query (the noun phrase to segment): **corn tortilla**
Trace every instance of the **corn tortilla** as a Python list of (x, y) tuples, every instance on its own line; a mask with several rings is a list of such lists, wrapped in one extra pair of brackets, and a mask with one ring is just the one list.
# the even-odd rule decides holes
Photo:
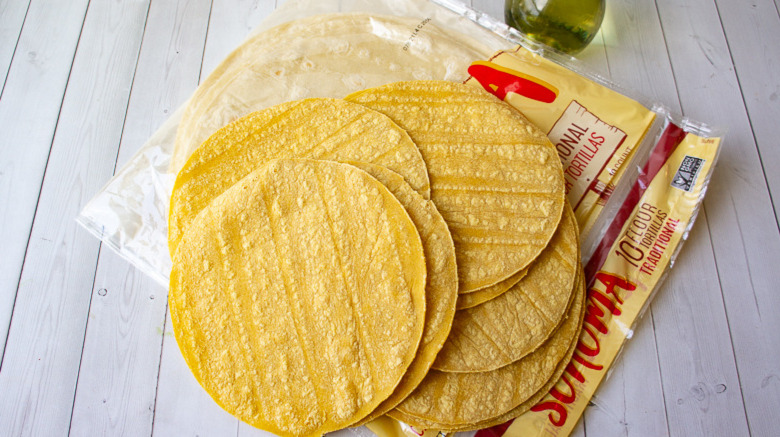
[(457, 304), (457, 310), (471, 308), (496, 298), (510, 289), (528, 274), (528, 268), (525, 268), (506, 279), (496, 284), (472, 292), (460, 294)]
[(561, 225), (546, 248), (530, 267), (527, 275), (507, 292), (496, 298), (475, 307), (458, 311), (450, 335), (433, 365), (434, 369), (451, 372), (477, 372), (493, 370), (513, 362), (532, 352), (548, 338), (566, 313), (566, 307), (573, 294), (579, 259), (579, 242), (576, 220), (567, 202)]
[(177, 342), (194, 377), (222, 408), (250, 425), (284, 436), (313, 436), (348, 426), (366, 416), (394, 391), (416, 353), (424, 328), (426, 268), (421, 240), (411, 219), (395, 197), (380, 182), (353, 166), (325, 161), (301, 160), (275, 160), (257, 169), (214, 200), (193, 221), (173, 259), (169, 297), (171, 315)]
[(427, 171), (419, 151), (406, 133), (385, 116), (362, 106), (336, 99), (309, 99), (282, 104), (250, 114), (222, 128), (204, 142), (190, 158), (176, 178), (171, 199), (169, 214), (169, 250), (174, 253), (180, 239), (193, 219), (209, 202), (256, 168), (272, 159), (291, 158), (312, 158), (334, 160), (347, 160), (376, 163), (397, 172), (417, 190), (427, 197), (429, 186)]
[(492, 371), (472, 373), (455, 373), (432, 370), (414, 393), (388, 414), (392, 417), (422, 429), (452, 429), (471, 428), (475, 424), (500, 416), (514, 409), (533, 396), (550, 380), (558, 366), (566, 357), (574, 340), (578, 335), (582, 320), (584, 303), (584, 287), (578, 287), (575, 298), (567, 310), (567, 314), (555, 331), (544, 344), (531, 354), (511, 364)]
[(460, 286), (459, 293), (465, 293), (498, 283), (529, 265), (549, 242), (560, 220), (564, 202), (564, 189), (561, 163), (553, 146), (544, 133), (530, 123), (514, 108), (481, 89), (464, 84), (442, 81), (412, 81), (395, 83), (350, 94), (346, 100), (362, 104), (387, 115), (407, 131), (420, 150), (429, 172), (432, 190), (432, 199), (450, 227), (456, 249)]
[(424, 378), (448, 335), (454, 318), (458, 284), (454, 245), (446, 224), (430, 200), (426, 200), (406, 183), (400, 175), (377, 165), (361, 163), (351, 163), (377, 179), (397, 198), (407, 211), (418, 231), (422, 242), (427, 269), (426, 284), (426, 314), (423, 335), (417, 354), (403, 378), (391, 396), (357, 425), (362, 424), (382, 415), (393, 408), (410, 394)]
[[(465, 427), (447, 431), (465, 431), (483, 429), (504, 423), (519, 416), (527, 411), (542, 400), (560, 379), (570, 362), (576, 350), (579, 338), (579, 335), (575, 335), (571, 342), (564, 358), (558, 364), (549, 380), (531, 397), (513, 409), (497, 417)], [(576, 298), (584, 300), (588, 297), (585, 288), (584, 274), (580, 268), (577, 283), (577, 293)], [(576, 332), (581, 332), (586, 306), (583, 302), (579, 317), (579, 325)]]

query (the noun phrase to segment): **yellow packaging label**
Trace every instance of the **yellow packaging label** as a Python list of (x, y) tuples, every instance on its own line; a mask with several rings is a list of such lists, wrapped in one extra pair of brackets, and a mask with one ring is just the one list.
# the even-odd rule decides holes
[[(482, 87), (514, 106), (547, 133), (557, 150), (565, 173), (567, 196), (575, 211), (583, 237), (590, 232), (616, 186), (634, 183), (608, 229), (592, 229), (605, 235), (585, 269), (588, 291), (584, 323), (575, 352), (562, 377), (535, 406), (512, 421), (476, 433), (475, 437), (567, 436), (571, 433), (623, 345), (636, 321), (672, 262), (703, 198), (706, 185), (718, 154), (720, 138), (695, 135), (688, 130), (694, 125), (686, 125), (686, 129), (671, 123), (664, 113), (651, 111), (635, 101), (521, 47), (500, 53), (489, 60), (472, 63), (469, 83)], [(434, 430), (419, 430), (384, 416), (367, 426), (381, 437), (444, 437), (444, 433)], [(652, 141), (651, 153), (644, 164), (638, 181), (621, 180), (631, 166), (642, 141)], [(651, 138), (647, 133), (654, 126), (666, 126), (659, 138)]]
[(540, 56), (518, 45), (514, 50), (500, 52), (488, 61), (477, 61), (468, 69), (471, 76), (467, 82), (480, 86), (518, 109), (533, 123), (545, 132), (556, 147), (563, 166), (568, 199), (573, 207), (581, 229), (587, 227), (586, 218), (598, 216), (590, 213), (596, 208), (602, 206), (617, 181), (616, 177), (622, 174), (621, 170), (645, 135), (657, 115), (637, 102), (627, 97)]
[(664, 164), (637, 203), (608, 252), (602, 266), (595, 269), (595, 274), (588, 275), (591, 283), (588, 290), (587, 307), (583, 328), (575, 354), (562, 377), (543, 400), (526, 413), (514, 420), (504, 433), (505, 437), (544, 435), (558, 436), (570, 434), (621, 348), (637, 318), (671, 261), (700, 203), (703, 189), (717, 153), (720, 138), (704, 138), (688, 133)]

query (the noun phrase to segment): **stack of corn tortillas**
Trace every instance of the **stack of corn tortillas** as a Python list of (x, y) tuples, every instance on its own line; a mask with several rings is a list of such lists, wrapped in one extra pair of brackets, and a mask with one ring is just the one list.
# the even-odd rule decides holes
[(576, 223), (564, 197), (561, 166), (552, 144), (517, 111), (477, 87), (445, 81), (397, 82), (355, 93), (343, 99), (306, 99), (270, 107), (238, 119), (212, 134), (190, 157), (177, 176), (170, 207), (169, 244), (174, 263), (169, 300), (176, 338), (194, 376), (220, 406), (249, 424), (282, 435), (315, 435), (365, 423), (384, 414), (418, 427), (451, 430), (474, 429), (500, 423), (529, 409), (558, 378), (572, 355), (582, 319), (584, 294)]
[[(168, 239), (173, 262), (169, 300), (175, 334), (184, 358), (197, 380), (222, 408), (249, 424), (280, 435), (311, 436), (370, 422), (384, 414), (420, 428), (451, 430), (477, 429), (503, 422), (528, 410), (558, 380), (573, 352), (584, 309), (584, 294), (577, 225), (565, 200), (561, 164), (549, 139), (513, 108), (477, 87), (453, 82), (409, 79), (456, 78), (471, 61), (490, 55), (484, 47), (427, 25), (414, 42), (439, 46), (417, 54), (414, 44), (399, 53), (397, 43), (407, 40), (410, 20), (351, 13), (299, 20), (254, 37), (230, 56), (204, 83), (190, 101), (179, 128), (172, 167), (177, 174), (170, 205)], [(371, 40), (378, 25), (384, 38)], [(277, 100), (279, 95), (314, 98)], [(424, 63), (409, 61), (409, 56), (426, 59)]]

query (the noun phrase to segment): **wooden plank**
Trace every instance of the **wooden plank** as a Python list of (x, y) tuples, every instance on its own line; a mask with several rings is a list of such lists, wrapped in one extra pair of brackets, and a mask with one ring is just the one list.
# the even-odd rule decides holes
[[(0, 84), (4, 84), (20, 37), (30, 1), (19, 1), (5, 0), (0, 2)], [(3, 85), (0, 85), (0, 94), (2, 94)]]
[(238, 420), (220, 408), (199, 385), (187, 366), (177, 346), (170, 320), (170, 314), (168, 314), (164, 337), (155, 416), (154, 420), (153, 435), (162, 437), (180, 435), (227, 436), (236, 435), (238, 431)]
[[(126, 125), (122, 135), (116, 169), (123, 167), (149, 138), (189, 97), (196, 87), (207, 29), (211, 0), (178, 0), (162, 5), (151, 5), (142, 48), (137, 68), (127, 114)], [(170, 44), (159, 44), (163, 40)]]
[[(71, 435), (151, 435), (166, 309), (166, 290), (110, 250), (103, 250), (100, 254), (95, 282), (71, 423)], [(186, 100), (196, 85), (211, 4), (210, 0), (153, 2), (150, 7), (139, 58), (134, 77), (118, 159), (120, 166), (129, 159), (177, 106)], [(158, 44), (167, 40), (170, 44)]]
[[(667, 432), (667, 426), (660, 367), (655, 342), (655, 330), (652, 321), (652, 308), (637, 326), (633, 336), (611, 370), (611, 374), (599, 389), (593, 402), (597, 406), (587, 409), (586, 416), (588, 426), (606, 435), (662, 435)], [(656, 100), (676, 104), (677, 98), (659, 19), (653, 3), (637, 1), (608, 2), (606, 15), (600, 33), (603, 37), (611, 79), (630, 90)]]
[(710, 258), (712, 246), (704, 234), (707, 225), (706, 214), (702, 211), (688, 241), (682, 251), (674, 269), (653, 304), (656, 339), (662, 371), (662, 377), (669, 430), (671, 435), (749, 435), (736, 368), (716, 270), (712, 271)]
[(27, 16), (26, 25), (19, 38), (16, 59), (8, 72), (7, 79), (0, 103), (0, 197), (0, 239), (3, 243), (3, 260), (0, 264), (0, 357), (4, 349), (33, 219), (65, 89), (87, 6), (87, 0), (83, 0), (66, 5), (55, 1), (39, 1), (32, 5)]
[(751, 125), (771, 194), (774, 200), (775, 214), (780, 216), (780, 172), (774, 171), (780, 164), (780, 150), (776, 145), (775, 125), (780, 116), (780, 51), (777, 47), (777, 41), (780, 41), (780, 15), (774, 2), (770, 0), (758, 0), (745, 4), (723, 1), (717, 1), (719, 15), (727, 39), (743, 99), (746, 105)]
[[(149, 2), (92, 2), (87, 13), (62, 106), (24, 264), (0, 376), (0, 427), (7, 435), (63, 435), (68, 432), (99, 245), (93, 237), (77, 227), (74, 218), (85, 203), (111, 175), (124, 120), (129, 92), (140, 45)], [(47, 32), (37, 29), (39, 34), (60, 40), (60, 29), (69, 24), (60, 22), (74, 6), (69, 3), (53, 2), (42, 7), (49, 8), (56, 18)], [(48, 84), (36, 81), (35, 86), (46, 88)]]
[[(770, 265), (778, 265), (777, 252), (760, 247), (746, 248), (746, 256), (738, 262), (746, 269), (737, 277), (731, 277), (731, 271), (721, 271), (721, 278), (725, 285), (723, 293), (729, 317), (733, 342), (750, 429), (754, 435), (771, 435), (780, 427), (780, 418), (775, 412), (780, 406), (780, 342), (777, 335), (780, 330), (780, 294), (776, 293), (778, 273)], [(754, 136), (774, 206), (775, 220), (780, 210), (780, 173), (776, 170), (780, 164), (780, 152), (775, 131), (780, 115), (780, 51), (777, 47), (780, 36), (780, 18), (776, 4), (768, 0), (757, 0), (747, 4), (719, 1), (717, 5), (736, 71), (742, 96), (747, 108), (752, 132)], [(749, 228), (751, 222), (741, 224), (737, 231), (752, 234), (748, 238), (758, 245), (760, 237)], [(750, 146), (750, 136), (744, 124), (735, 138), (743, 139)], [(728, 254), (722, 263), (730, 263), (739, 254)], [(732, 135), (728, 134), (726, 148), (732, 148)], [(751, 191), (761, 189), (759, 180), (751, 186)], [(762, 230), (772, 234), (771, 224), (767, 223)], [(765, 212), (762, 217), (770, 221), (769, 213)], [(739, 169), (740, 174), (745, 172), (745, 167)], [(745, 216), (748, 211), (743, 211), (739, 216)], [(770, 238), (769, 243), (777, 240)]]
[[(219, 407), (199, 385), (187, 367), (176, 344), (171, 325), (167, 321), (165, 329), (165, 337), (161, 359), (153, 432), (158, 436), (179, 435), (230, 435), (238, 433), (239, 422)], [(273, 10), (275, 5), (274, 0), (266, 0), (259, 2), (243, 0), (214, 0), (211, 10), (205, 47), (202, 51), (201, 80), (227, 56), (265, 16)]]
[[(706, 311), (720, 313), (720, 309), (701, 299), (718, 295), (727, 302), (728, 329), (689, 322), (689, 315), (675, 314), (680, 332), (669, 332), (669, 337), (688, 338), (691, 344), (708, 351), (713, 359), (703, 360), (674, 349), (674, 342), (661, 354), (670, 357), (670, 362), (661, 362), (666, 368), (691, 375), (689, 380), (670, 381), (666, 387), (670, 422), (694, 422), (691, 417), (700, 417), (699, 423), (708, 434), (743, 434), (747, 432), (744, 413), (740, 414), (743, 398), (751, 395), (752, 388), (746, 385), (738, 392), (740, 381), (759, 381), (778, 372), (776, 336), (779, 316), (776, 311), (761, 311), (760, 305), (776, 303), (776, 266), (780, 257), (780, 243), (775, 218), (758, 154), (715, 4), (709, 0), (692, 1), (662, 0), (658, 4), (683, 111), (690, 117), (730, 128), (705, 203), (720, 287), (708, 276), (700, 280), (680, 274), (670, 277), (670, 289), (681, 288), (665, 301), (672, 308), (683, 301), (697, 317)], [(708, 251), (710, 247), (696, 247), (702, 239), (693, 239), (682, 261), (688, 273), (699, 271), (698, 257)], [(739, 381), (729, 373), (703, 373), (694, 378), (693, 373), (719, 366), (734, 366), (732, 347), (736, 348), (739, 374)], [(773, 413), (751, 418), (750, 428), (761, 429), (763, 424), (774, 430), (779, 419)], [(705, 421), (700, 413), (704, 408), (709, 418)], [(738, 345), (739, 341), (753, 342), (748, 346)], [(775, 327), (774, 332), (763, 331), (767, 327)], [(726, 407), (715, 406), (726, 402)]]
[[(587, 417), (583, 416), (572, 431), (572, 433), (570, 437), (584, 437), (587, 435), (586, 432), (586, 425)], [(586, 410), (586, 411), (590, 409), (590, 407)]]
[(152, 424), (165, 310), (165, 290), (151, 279), (130, 265), (111, 250), (105, 248), (101, 252), (91, 300), (86, 336), (78, 378), (69, 436), (116, 435), (150, 435)]
[(653, 326), (650, 311), (636, 327), (634, 335), (628, 342), (613, 366), (607, 379), (602, 383), (592, 401), (594, 405), (586, 409), (585, 418), (589, 427), (599, 432), (594, 435), (623, 435), (628, 436), (663, 435), (667, 433), (667, 423), (661, 381), (661, 370), (658, 363)]

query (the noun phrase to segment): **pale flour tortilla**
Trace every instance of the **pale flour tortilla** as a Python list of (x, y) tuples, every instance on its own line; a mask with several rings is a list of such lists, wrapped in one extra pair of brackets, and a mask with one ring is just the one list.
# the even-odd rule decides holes
[(205, 139), (222, 126), (251, 112), (291, 100), (313, 97), (342, 97), (359, 90), (401, 80), (435, 79), (461, 81), (468, 77), (467, 69), (471, 62), (488, 57), (495, 51), (486, 45), (462, 35), (440, 29), (432, 22), (421, 23), (418, 19), (351, 13), (318, 15), (288, 22), (253, 36), (231, 54), (202, 82), (189, 102), (179, 126), (170, 169), (177, 173), (188, 157)]

